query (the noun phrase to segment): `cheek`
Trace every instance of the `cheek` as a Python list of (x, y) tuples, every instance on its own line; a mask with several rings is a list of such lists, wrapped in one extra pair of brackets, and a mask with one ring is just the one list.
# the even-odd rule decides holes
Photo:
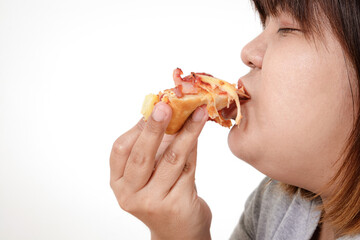
[[(256, 109), (256, 115), (259, 116), (259, 123), (263, 128), (264, 133), (270, 131), (275, 137), (287, 133), (300, 134), (310, 127), (309, 123), (313, 122), (314, 118), (317, 119), (322, 111), (326, 111), (329, 104), (327, 97), (332, 94), (333, 86), (327, 83), (329, 77), (327, 71), (323, 71), (319, 68), (322, 64), (315, 58), (308, 54), (300, 54), (291, 53), (287, 54), (283, 54), (281, 58), (272, 57), (270, 61), (265, 61), (264, 63), (261, 86), (259, 88), (259, 103)], [(274, 131), (280, 134), (273, 134)], [(278, 56), (273, 54), (269, 56)]]
[[(275, 136), (281, 137), (285, 136), (289, 137), (293, 136), (304, 140), (313, 139), (315, 134), (309, 132), (323, 129), (327, 129), (329, 133), (339, 119), (339, 114), (343, 105), (341, 97), (341, 93), (347, 92), (346, 77), (343, 61), (335, 58), (336, 54), (330, 52), (324, 49), (315, 50), (313, 46), (306, 44), (303, 48), (287, 49), (284, 54), (279, 54), (269, 51), (268, 54), (269, 58), (264, 59), (261, 87), (259, 89), (259, 102), (256, 114), (260, 116), (259, 125), (266, 126), (264, 130), (269, 131)], [(280, 134), (274, 134), (275, 131)]]
[[(350, 107), (351, 101), (348, 95), (348, 86), (344, 80), (346, 75), (342, 61), (332, 56), (326, 56), (326, 50), (321, 54), (310, 48), (303, 49), (290, 49), (284, 54), (277, 54), (273, 52), (267, 52), (267, 56), (264, 60), (261, 74), (254, 79), (252, 85), (254, 89), (253, 100), (244, 107), (244, 115), (248, 114), (247, 118), (239, 129), (233, 128), (229, 135), (229, 146), (235, 155), (247, 161), (266, 174), (277, 172), (306, 171), (311, 171), (317, 167), (313, 164), (323, 164), (322, 160), (327, 161), (337, 155), (339, 142), (344, 141), (346, 129), (343, 122), (352, 121), (347, 112)], [(264, 168), (263, 163), (268, 164)]]

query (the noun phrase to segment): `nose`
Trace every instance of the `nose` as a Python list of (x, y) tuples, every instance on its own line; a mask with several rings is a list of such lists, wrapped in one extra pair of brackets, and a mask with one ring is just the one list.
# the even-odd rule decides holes
[(263, 60), (266, 50), (266, 45), (265, 40), (262, 36), (261, 33), (260, 35), (247, 44), (242, 50), (241, 53), (241, 58), (244, 63), (245, 64), (251, 68), (257, 68), (261, 69), (262, 67)]

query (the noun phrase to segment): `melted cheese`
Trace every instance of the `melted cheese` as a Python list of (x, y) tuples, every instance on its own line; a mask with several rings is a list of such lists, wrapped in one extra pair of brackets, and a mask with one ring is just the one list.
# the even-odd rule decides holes
[(209, 84), (213, 87), (213, 86), (217, 86), (220, 90), (227, 92), (227, 93), (229, 97), (228, 102), (228, 107), (230, 101), (233, 100), (235, 101), (237, 108), (237, 116), (235, 120), (236, 124), (239, 125), (241, 120), (241, 113), (239, 97), (238, 98), (237, 90), (235, 86), (225, 81), (211, 77), (204, 75), (197, 75), (201, 78), (201, 82), (202, 81)]

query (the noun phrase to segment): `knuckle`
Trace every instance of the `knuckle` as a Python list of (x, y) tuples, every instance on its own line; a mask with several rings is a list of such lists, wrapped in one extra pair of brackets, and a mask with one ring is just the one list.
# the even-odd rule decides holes
[(133, 164), (141, 166), (145, 165), (145, 164), (150, 161), (148, 161), (148, 157), (141, 152), (137, 151), (134, 151), (132, 155), (130, 160)]
[(110, 187), (116, 196), (120, 193), (124, 193), (126, 189), (124, 188), (124, 184), (122, 183), (123, 181), (122, 179), (116, 180), (115, 180), (111, 178), (110, 179), (109, 183)]
[(157, 135), (163, 133), (165, 130), (163, 124), (161, 122), (157, 122), (153, 120), (150, 120), (147, 122), (146, 129), (150, 134), (155, 134)]
[(166, 161), (172, 164), (176, 164), (178, 162), (178, 158), (177, 154), (172, 150), (170, 149), (164, 153), (163, 158)]
[(135, 211), (134, 207), (132, 203), (133, 202), (129, 200), (131, 199), (122, 198), (120, 197), (121, 200), (118, 201), (119, 205), (121, 208), (122, 209), (127, 212), (131, 213)]
[(153, 202), (151, 198), (147, 198), (142, 201), (143, 203), (143, 211), (146, 215), (151, 216), (153, 216), (157, 214), (158, 212), (158, 208)]
[(114, 181), (110, 180), (109, 184), (111, 189), (114, 191), (115, 189), (115, 185)]
[(125, 153), (130, 149), (128, 141), (126, 138), (119, 137), (113, 144), (112, 151), (117, 155), (121, 155)]
[(162, 213), (162, 206), (161, 208), (160, 203), (157, 199), (156, 201), (154, 197), (152, 194), (148, 193), (149, 194), (143, 194), (137, 195), (136, 199), (132, 199), (132, 204), (130, 204), (130, 210), (132, 214), (139, 215), (145, 215), (149, 217), (153, 217), (157, 215), (161, 215)]
[(185, 171), (185, 173), (190, 171), (192, 166), (192, 165), (189, 161), (185, 163), (183, 170), (184, 173)]
[(117, 196), (118, 203), (121, 208), (122, 209), (127, 212), (132, 213), (136, 211), (136, 205), (132, 194), (129, 194), (125, 191), (121, 191)]
[(121, 184), (121, 181), (118, 181), (110, 180), (110, 186), (116, 197), (119, 202), (119, 196), (123, 196), (124, 188), (123, 189), (123, 184)]

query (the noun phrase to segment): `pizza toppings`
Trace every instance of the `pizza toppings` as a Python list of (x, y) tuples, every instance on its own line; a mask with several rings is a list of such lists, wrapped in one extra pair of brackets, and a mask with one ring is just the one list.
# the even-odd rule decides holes
[(191, 82), (183, 82), (182, 85), (182, 90), (183, 94), (194, 94), (198, 93), (198, 89), (197, 85)]
[[(178, 68), (173, 71), (173, 79), (176, 86), (173, 90), (177, 97), (180, 98), (186, 95), (192, 95), (204, 90), (211, 94), (217, 89), (217, 94), (224, 95), (228, 94), (228, 102), (227, 107), (229, 107), (231, 101), (235, 101), (237, 108), (237, 116), (235, 121), (238, 125), (241, 119), (240, 104), (239, 97), (242, 99), (248, 99), (249, 97), (245, 90), (244, 85), (237, 89), (235, 84), (230, 84), (225, 81), (215, 78), (211, 75), (206, 73), (195, 73), (193, 72), (189, 75), (182, 78), (181, 75), (183, 74), (182, 69)], [(208, 111), (213, 112), (218, 112), (218, 109), (212, 109), (215, 107), (211, 105), (211, 109), (209, 106)], [(219, 121), (223, 122), (223, 119), (219, 119)], [(208, 114), (211, 115), (215, 116), (215, 114)], [(214, 96), (212, 100), (213, 102)]]
[(161, 92), (157, 95), (152, 94), (147, 96), (144, 103), (142, 112), (146, 121), (149, 116), (150, 116), (154, 106), (157, 102), (162, 101), (172, 106), (174, 112), (166, 133), (171, 134), (176, 133), (181, 127), (185, 121), (196, 108), (197, 107), (206, 104), (209, 117), (208, 119), (216, 122), (225, 127), (231, 127), (233, 123), (228, 119), (224, 119), (220, 111), (224, 110), (237, 109), (236, 114), (235, 124), (239, 126), (241, 118), (242, 118), (240, 108), (240, 100), (246, 100), (250, 98), (243, 85), (239, 85), (237, 89), (236, 84), (231, 84), (225, 81), (213, 77), (212, 75), (204, 73), (192, 73), (184, 77), (180, 77), (183, 73), (181, 69), (179, 67), (173, 71), (173, 79), (175, 84), (174, 88), (168, 89)]
[(181, 69), (179, 68), (178, 68), (174, 70), (173, 75), (173, 79), (176, 87), (175, 87), (174, 91), (176, 94), (176, 96), (181, 97), (184, 95), (189, 94), (197, 94), (198, 92), (198, 85), (199, 81), (192, 75), (187, 76), (183, 78), (181, 76), (183, 73)]
[(173, 73), (173, 79), (175, 83), (175, 87), (176, 86), (182, 85), (181, 84), (183, 80), (181, 76), (183, 73), (181, 69), (179, 68), (178, 68), (174, 70)]
[(178, 98), (180, 98), (184, 96), (182, 90), (183, 86), (181, 85), (179, 85), (174, 88), (174, 92)]

